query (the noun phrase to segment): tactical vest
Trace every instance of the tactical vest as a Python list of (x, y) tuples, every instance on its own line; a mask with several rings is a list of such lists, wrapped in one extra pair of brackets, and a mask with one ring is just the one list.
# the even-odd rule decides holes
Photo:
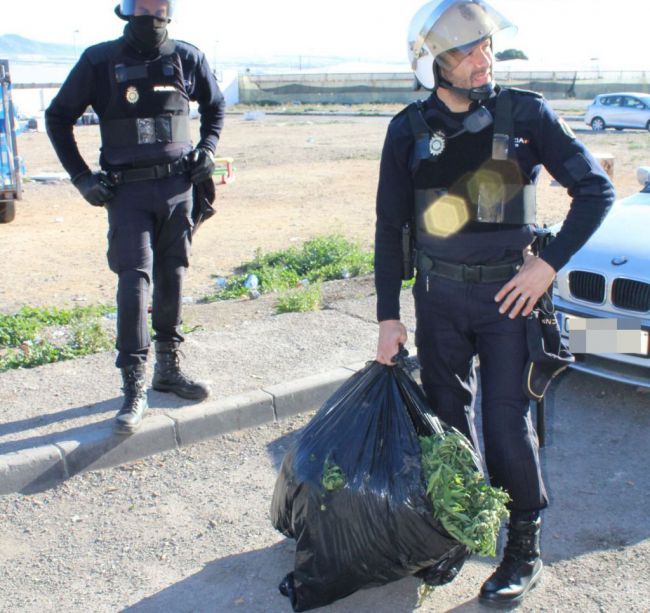
[(414, 177), (423, 162), (427, 161), (427, 172), (431, 169), (430, 186), (414, 189), (415, 221), (418, 236), (425, 238), (432, 231), (426, 217), (431, 215), (432, 207), (456, 207), (458, 211), (452, 212), (464, 218), (457, 223), (462, 225), (472, 222), (519, 226), (535, 223), (536, 203), (535, 186), (529, 177), (524, 176), (517, 162), (514, 150), (514, 123), (512, 109), (512, 93), (506, 89), (501, 89), (497, 95), (491, 156), (482, 163), (479, 169), (471, 169), (452, 186), (437, 184), (436, 164), (443, 164), (445, 143), (466, 131), (462, 129), (449, 137), (441, 130), (432, 129), (424, 119), (421, 102), (411, 104), (407, 112), (415, 143), (411, 164), (411, 172)]
[(177, 152), (191, 148), (189, 116), (189, 96), (186, 90), (181, 61), (174, 40), (164, 43), (157, 58), (149, 61), (131, 57), (123, 51), (123, 41), (117, 41), (108, 63), (109, 76), (111, 81), (111, 94), (109, 102), (100, 120), (100, 127), (102, 143), (102, 154), (109, 163), (124, 163), (177, 157)]

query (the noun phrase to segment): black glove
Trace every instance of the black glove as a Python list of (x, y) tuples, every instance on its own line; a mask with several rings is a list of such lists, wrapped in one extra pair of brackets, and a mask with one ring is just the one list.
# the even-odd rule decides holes
[(190, 179), (193, 184), (198, 184), (203, 182), (211, 177), (215, 166), (213, 154), (210, 150), (203, 148), (196, 148), (190, 155)]
[(73, 184), (90, 204), (94, 206), (102, 206), (114, 196), (113, 192), (110, 188), (110, 184), (104, 175), (100, 173), (94, 173), (87, 171), (73, 179)]

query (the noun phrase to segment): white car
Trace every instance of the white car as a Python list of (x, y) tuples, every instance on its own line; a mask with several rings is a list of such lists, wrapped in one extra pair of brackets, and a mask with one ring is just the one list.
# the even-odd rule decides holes
[[(610, 379), (650, 389), (650, 240), (648, 236), (650, 225), (650, 166), (637, 169), (637, 176), (643, 187), (639, 193), (616, 202), (599, 228), (590, 239), (558, 273), (554, 286), (554, 303), (563, 335), (568, 340), (577, 360), (572, 368)], [(576, 343), (585, 329), (591, 333), (591, 340), (605, 339), (606, 351), (598, 352), (598, 344), (590, 343), (597, 350), (580, 353), (574, 350)], [(559, 230), (557, 226), (550, 229), (555, 232)]]
[(620, 130), (627, 128), (633, 128), (650, 130), (650, 94), (646, 93), (622, 92), (598, 95), (587, 108), (584, 119), (585, 123), (595, 131), (602, 131), (610, 127)]

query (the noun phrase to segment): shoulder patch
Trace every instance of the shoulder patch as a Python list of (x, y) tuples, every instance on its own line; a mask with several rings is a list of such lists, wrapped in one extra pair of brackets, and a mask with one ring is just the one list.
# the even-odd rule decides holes
[(577, 138), (575, 134), (571, 128), (562, 117), (558, 117), (558, 122), (563, 132), (573, 140)]

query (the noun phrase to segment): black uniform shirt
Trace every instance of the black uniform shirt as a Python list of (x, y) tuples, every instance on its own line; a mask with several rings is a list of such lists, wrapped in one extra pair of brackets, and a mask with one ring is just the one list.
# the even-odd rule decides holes
[[(122, 39), (101, 43), (85, 50), (50, 105), (45, 114), (48, 133), (62, 165), (72, 178), (89, 170), (79, 151), (73, 135), (73, 126), (89, 105), (101, 120), (111, 98), (111, 75), (106, 61), (96, 61), (97, 57), (108, 57), (110, 50), (118, 44), (136, 59), (151, 59), (142, 57)], [(223, 124), (225, 112), (224, 98), (202, 52), (191, 44), (180, 41), (168, 41), (165, 45), (172, 44), (181, 61), (186, 92), (191, 100), (197, 101), (200, 118), (200, 142), (196, 145), (215, 151)]]
[[(514, 147), (522, 175), (535, 182), (543, 165), (556, 180), (567, 189), (572, 201), (561, 231), (541, 255), (557, 272), (597, 229), (614, 200), (614, 189), (609, 179), (598, 163), (541, 96), (528, 92), (513, 90), (513, 99)], [(405, 109), (393, 118), (388, 128), (382, 154), (376, 206), (375, 269), (378, 320), (399, 319), (399, 299), (402, 267), (401, 230), (404, 223), (413, 219), (414, 190), (426, 182), (427, 167), (433, 172), (437, 163), (445, 164), (445, 171), (439, 173), (447, 181), (475, 171), (481, 163), (490, 158), (493, 126), (474, 134), (466, 133), (447, 143), (448, 147), (435, 162), (424, 162), (414, 174), (412, 167), (414, 137)], [(522, 249), (522, 235), (530, 234), (525, 227), (470, 222), (446, 242), (448, 257), (436, 256), (442, 259), (470, 264), (492, 263), (499, 252)], [(454, 133), (466, 114), (474, 110), (474, 106), (466, 113), (451, 113), (434, 93), (424, 103), (424, 117), (432, 130), (441, 130), (448, 136)], [(484, 104), (494, 114), (496, 100), (494, 96)], [(436, 185), (447, 189), (451, 185)]]

